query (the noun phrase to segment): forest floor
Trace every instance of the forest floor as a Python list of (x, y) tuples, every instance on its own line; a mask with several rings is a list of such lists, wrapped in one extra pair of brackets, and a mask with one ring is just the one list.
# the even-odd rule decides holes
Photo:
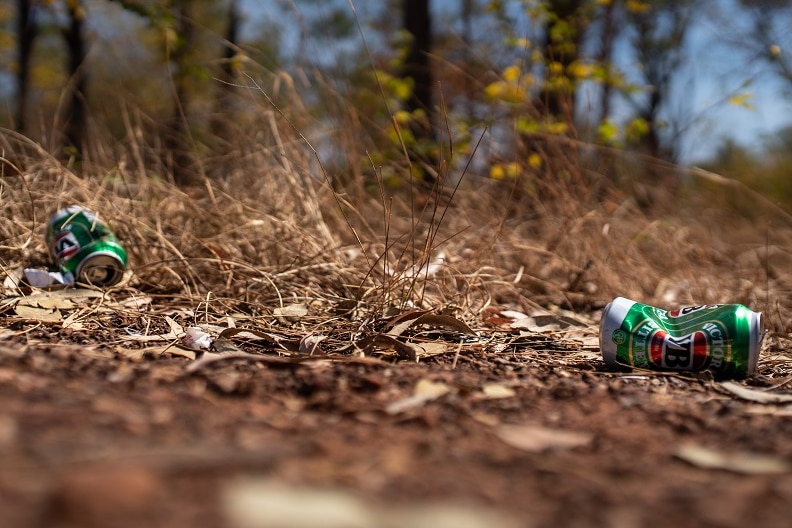
[[(627, 192), (615, 189), (582, 196), (576, 186), (551, 203), (513, 202), (500, 182), (480, 178), (446, 205), (415, 214), (409, 201), (362, 202), (356, 209), (318, 180), (279, 173), (265, 152), (263, 161), (243, 159), (246, 168), (188, 192), (145, 176), (81, 177), (48, 160), (0, 181), (0, 264), (4, 276), (0, 308), (0, 527), (29, 528), (371, 528), (614, 527), (693, 526), (700, 527), (789, 526), (792, 515), (792, 302), (792, 217), (733, 184), (692, 188), (688, 199), (649, 216)], [(604, 365), (597, 339), (604, 304), (618, 295), (666, 308), (705, 303), (740, 303), (765, 313), (768, 329), (756, 373), (741, 381), (717, 381), (707, 374), (615, 370)], [(128, 250), (131, 265), (125, 282), (104, 291), (86, 288), (41, 291), (20, 286), (15, 274), (23, 268), (51, 265), (43, 237), (46, 215), (73, 203), (99, 211)]]
[[(149, 328), (150, 341), (130, 330), (124, 318), (66, 289), (48, 309), (67, 313), (88, 307), (103, 330), (44, 321), (44, 316), (19, 309), (3, 321), (0, 349), (0, 527), (334, 527), (735, 526), (788, 526), (792, 507), (792, 416), (778, 380), (760, 375), (785, 344), (768, 337), (757, 375), (740, 384), (748, 393), (704, 375), (616, 371), (605, 367), (596, 344), (599, 311), (580, 315), (571, 326), (526, 332), (515, 329), (513, 313), (490, 309), (480, 321), (467, 321), (479, 337), (498, 334), (501, 346), (458, 346), (414, 360), (400, 359), (384, 346), (381, 355), (283, 355), (243, 334), (225, 340), (225, 351), (195, 352), (172, 337), (178, 316), (167, 301), (157, 306), (160, 331)], [(435, 340), (454, 334), (463, 326), (447, 318)], [(111, 298), (118, 303), (141, 302), (122, 293)]]

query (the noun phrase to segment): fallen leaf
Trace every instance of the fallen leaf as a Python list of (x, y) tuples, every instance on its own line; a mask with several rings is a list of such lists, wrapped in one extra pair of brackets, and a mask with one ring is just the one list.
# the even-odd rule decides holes
[(363, 351), (366, 355), (370, 355), (376, 350), (393, 350), (401, 358), (417, 361), (417, 352), (415, 347), (409, 343), (405, 343), (385, 334), (377, 334), (362, 339), (354, 343), (354, 347)]
[(166, 315), (165, 319), (170, 327), (170, 331), (165, 334), (144, 335), (128, 327), (125, 329), (127, 335), (123, 336), (120, 336), (120, 339), (142, 342), (161, 341), (174, 341), (180, 338), (185, 333), (182, 326), (170, 317)]
[(277, 347), (284, 350), (288, 349), (284, 346), (283, 342), (289, 342), (276, 335), (261, 331), (249, 329), (233, 327), (234, 328), (228, 328), (221, 331), (218, 338), (229, 339), (232, 337), (242, 337), (250, 339), (258, 338), (264, 340)]
[(17, 316), (23, 319), (32, 320), (47, 323), (58, 323), (62, 322), (62, 316), (59, 310), (55, 309), (47, 309), (24, 305), (17, 305), (14, 310)]
[(298, 322), (302, 318), (308, 315), (308, 307), (304, 304), (293, 304), (277, 308), (273, 311), (273, 315), (283, 324), (290, 324)]
[(544, 324), (540, 324), (534, 317), (525, 317), (524, 318), (516, 320), (509, 325), (510, 328), (515, 329), (527, 330), (527, 331), (536, 333), (546, 331), (557, 331), (561, 329), (560, 325), (544, 321)]
[(501, 384), (493, 383), (487, 383), (482, 388), (482, 393), (486, 399), (497, 399), (514, 397), (516, 393), (512, 388)]
[(792, 402), (792, 394), (767, 392), (749, 388), (734, 382), (722, 382), (720, 386), (739, 398), (753, 402), (771, 404)]
[(399, 336), (411, 326), (423, 324), (436, 326), (465, 334), (475, 335), (475, 332), (466, 324), (462, 321), (454, 317), (445, 315), (423, 314), (416, 318), (404, 321), (390, 329), (387, 334), (394, 337)]
[(81, 311), (75, 311), (68, 316), (63, 322), (62, 327), (75, 330), (80, 330), (84, 327), (83, 323), (77, 320), (81, 313)]
[(324, 488), (286, 485), (267, 478), (255, 477), (243, 477), (223, 483), (220, 495), (220, 503), (226, 524), (230, 528), (391, 528), (407, 526), (413, 528), (515, 528), (526, 525), (521, 520), (502, 511), (469, 504), (422, 502), (391, 506), (378, 505), (351, 491), (337, 488)]
[(164, 318), (169, 325), (171, 330), (169, 335), (180, 336), (184, 331), (183, 327), (172, 318), (169, 315)]
[(16, 295), (20, 293), (19, 285), (21, 284), (24, 272), (22, 268), (16, 268), (18, 269), (8, 270), (5, 278), (3, 282), (3, 289), (7, 295)]
[(765, 474), (780, 474), (789, 472), (792, 468), (787, 460), (776, 456), (745, 452), (725, 453), (701, 446), (689, 445), (680, 448), (674, 455), (695, 466), (705, 469), (720, 469), (742, 474), (760, 475)]
[(431, 357), (444, 354), (448, 352), (453, 348), (448, 343), (440, 342), (422, 342), (412, 344), (417, 353), (417, 359)]
[(421, 406), (430, 401), (437, 399), (450, 391), (450, 387), (446, 384), (441, 382), (432, 382), (431, 380), (421, 379), (416, 385), (412, 395), (392, 403), (385, 408), (387, 414), (398, 414)]
[(389, 335), (399, 335), (405, 331), (416, 319), (430, 312), (430, 310), (410, 310), (412, 311), (407, 311), (393, 317), (387, 321), (384, 327)]
[(54, 309), (67, 310), (74, 309), (76, 305), (71, 299), (67, 298), (59, 298), (54, 298), (40, 299), (37, 303), (39, 307), (43, 308)]
[(318, 346), (320, 342), (324, 340), (328, 336), (312, 334), (308, 334), (301, 339), (299, 345), (299, 352), (303, 354), (312, 355), (318, 350)]
[(31, 295), (18, 299), (18, 303), (33, 306), (42, 306), (48, 303), (55, 303), (67, 300), (71, 301), (98, 298), (103, 298), (104, 294), (99, 291), (77, 288), (69, 288), (65, 289), (44, 292)]
[(495, 435), (502, 441), (511, 446), (524, 451), (536, 453), (554, 449), (566, 449), (585, 446), (591, 443), (593, 435), (589, 433), (548, 428), (536, 425), (501, 425), (494, 429)]

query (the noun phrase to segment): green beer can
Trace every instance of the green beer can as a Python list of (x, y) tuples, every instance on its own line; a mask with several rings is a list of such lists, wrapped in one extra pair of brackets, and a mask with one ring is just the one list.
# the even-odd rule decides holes
[(127, 262), (127, 254), (108, 227), (99, 221), (93, 213), (79, 206), (71, 206), (54, 212), (47, 224), (45, 238), (48, 249), (56, 264), (61, 271), (67, 283), (79, 282), (101, 287), (109, 287), (118, 283), (122, 278)]
[(738, 304), (701, 305), (681, 308), (669, 311), (618, 297), (606, 306), (600, 324), (600, 348), (605, 363), (612, 367), (619, 365), (655, 370), (701, 371), (710, 370), (717, 379), (742, 378), (755, 373), (764, 332), (763, 315)]

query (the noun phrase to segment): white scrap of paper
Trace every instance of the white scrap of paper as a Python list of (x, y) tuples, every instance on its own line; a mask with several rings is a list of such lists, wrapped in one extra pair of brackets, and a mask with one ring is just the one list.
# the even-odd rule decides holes
[(212, 344), (211, 336), (200, 328), (198, 327), (188, 327), (185, 334), (181, 339), (182, 344), (187, 347), (194, 350), (202, 350), (211, 348)]
[(26, 281), (31, 287), (44, 288), (55, 286), (69, 286), (74, 284), (74, 276), (70, 272), (65, 274), (55, 271), (49, 271), (44, 269), (26, 268), (24, 271)]

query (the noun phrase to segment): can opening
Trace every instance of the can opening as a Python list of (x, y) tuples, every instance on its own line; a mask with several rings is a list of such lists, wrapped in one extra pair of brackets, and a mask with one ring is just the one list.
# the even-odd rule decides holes
[(116, 284), (121, 281), (124, 271), (123, 263), (113, 254), (96, 254), (83, 261), (77, 271), (77, 281), (96, 286), (108, 287)]

